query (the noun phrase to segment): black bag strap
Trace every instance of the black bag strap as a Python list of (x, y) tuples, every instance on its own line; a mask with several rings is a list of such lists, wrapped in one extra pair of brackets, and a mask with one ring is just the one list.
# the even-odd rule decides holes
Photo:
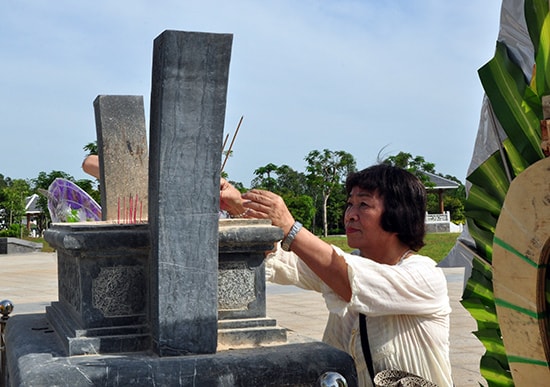
[(365, 314), (359, 314), (360, 322), (360, 333), (362, 349), (366, 363), (369, 373), (374, 385), (374, 371), (372, 357), (369, 344), (367, 331), (366, 318)]

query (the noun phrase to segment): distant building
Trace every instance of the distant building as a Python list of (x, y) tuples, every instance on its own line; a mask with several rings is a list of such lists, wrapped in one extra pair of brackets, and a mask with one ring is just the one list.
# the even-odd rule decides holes
[(426, 187), (427, 192), (438, 194), (439, 213), (433, 214), (426, 213), (426, 232), (462, 232), (462, 225), (457, 225), (451, 221), (451, 217), (449, 212), (444, 210), (443, 194), (445, 190), (456, 189), (460, 187), (460, 184), (452, 180), (427, 172), (423, 172), (429, 179), (433, 186)]
[(460, 186), (460, 184), (452, 180), (444, 178), (444, 177), (427, 172), (423, 172), (429, 179), (433, 186), (427, 187), (426, 188), (428, 192), (438, 194), (438, 198), (440, 213), (444, 214), (444, 210), (443, 195), (445, 190), (458, 189)]
[(25, 207), (26, 223), (26, 227), (30, 235), (34, 237), (38, 237), (37, 221), (39, 217), (42, 213), (42, 211), (38, 205), (39, 196), (37, 193), (25, 198)]

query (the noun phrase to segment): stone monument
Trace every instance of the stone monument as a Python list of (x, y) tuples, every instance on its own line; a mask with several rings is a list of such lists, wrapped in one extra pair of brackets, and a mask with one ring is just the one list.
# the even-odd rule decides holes
[[(346, 380), (349, 387), (357, 384), (353, 361), (350, 356), (325, 344), (301, 337), (287, 338), (286, 331), (266, 316), (263, 253), (282, 237), (282, 230), (263, 220), (219, 220), (219, 179), (223, 128), (232, 35), (166, 31), (154, 41), (148, 180), (148, 223), (107, 220), (102, 222), (55, 224), (46, 232), (46, 238), (58, 251), (59, 301), (51, 304), (45, 314), (17, 315), (10, 318), (5, 336), (10, 385), (17, 386), (57, 385), (77, 386), (176, 385), (221, 386), (316, 386), (323, 380)], [(341, 374), (341, 378), (321, 378), (328, 372)], [(96, 113), (96, 121), (101, 122), (106, 109)], [(104, 124), (98, 125), (98, 132), (105, 129)]]
[(102, 220), (115, 220), (119, 223), (130, 223), (146, 221), (148, 214), (148, 165), (149, 161), (144, 108), (142, 96), (123, 96), (101, 95), (95, 99), (94, 103), (101, 185)]

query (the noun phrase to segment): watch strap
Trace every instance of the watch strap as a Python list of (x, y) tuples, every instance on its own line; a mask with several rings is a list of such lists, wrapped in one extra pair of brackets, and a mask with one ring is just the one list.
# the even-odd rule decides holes
[(296, 221), (295, 221), (289, 232), (286, 236), (281, 243), (281, 246), (284, 251), (290, 251), (290, 247), (295, 238), (297, 234), (303, 226), (300, 222)]

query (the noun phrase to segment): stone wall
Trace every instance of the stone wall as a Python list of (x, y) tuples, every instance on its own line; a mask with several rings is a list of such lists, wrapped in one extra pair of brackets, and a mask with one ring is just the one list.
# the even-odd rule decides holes
[(441, 222), (437, 223), (426, 223), (425, 228), (426, 226), (426, 233), (446, 233), (450, 232), (450, 222)]
[(0, 254), (7, 254), (28, 253), (41, 251), (43, 244), (28, 241), (16, 238), (6, 237), (0, 237)]

